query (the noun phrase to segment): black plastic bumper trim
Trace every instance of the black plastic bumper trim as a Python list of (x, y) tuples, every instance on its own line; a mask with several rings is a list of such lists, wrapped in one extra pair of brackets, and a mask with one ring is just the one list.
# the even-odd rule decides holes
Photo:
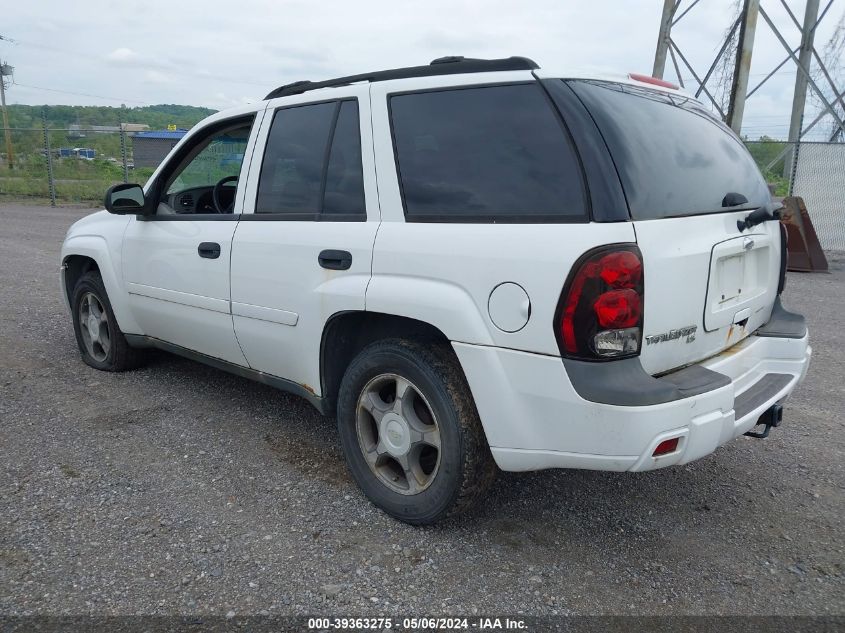
[(735, 399), (734, 404), (735, 419), (738, 420), (744, 417), (756, 408), (765, 403), (773, 397), (791, 381), (794, 377), (789, 374), (768, 373)]
[(643, 368), (639, 357), (601, 363), (563, 359), (564, 365), (573, 387), (582, 398), (592, 402), (622, 406), (645, 406), (670, 402), (698, 395), (729, 385), (731, 381), (729, 377), (697, 365), (691, 366), (658, 378), (649, 375)]
[(800, 314), (787, 311), (783, 306), (779, 295), (775, 301), (770, 319), (769, 321), (755, 332), (756, 336), (766, 337), (800, 339), (807, 335), (807, 330), (805, 317)]

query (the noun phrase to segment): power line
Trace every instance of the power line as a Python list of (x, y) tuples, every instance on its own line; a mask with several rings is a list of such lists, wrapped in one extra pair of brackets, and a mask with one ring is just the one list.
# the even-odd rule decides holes
[(14, 82), (14, 85), (26, 88), (45, 91), (82, 96), (91, 97), (122, 102), (129, 102), (138, 103), (144, 105), (149, 105), (149, 102), (142, 101), (134, 99), (130, 99), (120, 98), (81, 92), (70, 91), (52, 88), (48, 88)]
[[(104, 57), (89, 54), (79, 50), (69, 49), (22, 40), (12, 40), (8, 38), (2, 38), (8, 41), (27, 46), (40, 49), (65, 56), (70, 55), (97, 62), (101, 64), (108, 64), (109, 60), (102, 58)], [(137, 63), (142, 67), (146, 66), (146, 70), (155, 70), (203, 80), (207, 81), (211, 77), (200, 73), (190, 71), (167, 65), (166, 67), (158, 67), (154, 64), (149, 64), (145, 65), (141, 60)], [(237, 79), (226, 77), (226, 82), (267, 88), (268, 82), (258, 82), (241, 79)]]

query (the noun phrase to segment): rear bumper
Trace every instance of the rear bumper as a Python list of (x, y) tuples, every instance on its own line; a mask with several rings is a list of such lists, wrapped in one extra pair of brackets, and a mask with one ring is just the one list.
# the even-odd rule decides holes
[[(494, 457), (502, 470), (519, 471), (553, 468), (576, 468), (617, 471), (643, 471), (690, 462), (713, 452), (716, 448), (752, 428), (762, 413), (788, 396), (806, 374), (812, 352), (806, 333), (801, 339), (754, 335), (699, 366), (723, 377), (715, 388), (674, 400), (641, 406), (626, 406), (586, 400), (575, 388), (560, 358), (497, 348), (453, 343), (467, 377)], [(659, 442), (679, 437), (678, 449), (667, 455), (651, 457)]]

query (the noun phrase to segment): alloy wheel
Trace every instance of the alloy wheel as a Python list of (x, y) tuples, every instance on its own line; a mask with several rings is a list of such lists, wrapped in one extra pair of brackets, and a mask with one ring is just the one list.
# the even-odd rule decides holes
[(432, 409), (420, 390), (410, 380), (395, 374), (381, 374), (370, 380), (362, 390), (357, 403), (356, 420), (358, 443), (368, 465), (379, 481), (395, 492), (406, 495), (415, 495), (427, 489), (435, 479), (440, 462), (441, 435), (439, 425)]
[(104, 362), (108, 356), (111, 345), (107, 313), (100, 299), (94, 293), (88, 292), (80, 299), (78, 308), (79, 324), (82, 340), (89, 355), (98, 362)]

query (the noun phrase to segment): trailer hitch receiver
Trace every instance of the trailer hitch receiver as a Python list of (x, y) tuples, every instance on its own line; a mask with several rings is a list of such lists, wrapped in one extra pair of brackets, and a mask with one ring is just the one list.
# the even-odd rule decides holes
[(771, 429), (777, 427), (781, 424), (783, 415), (783, 406), (780, 404), (774, 404), (765, 412), (759, 418), (754, 428), (761, 425), (765, 428), (760, 432), (752, 430), (745, 432), (744, 435), (760, 439), (767, 438)]

